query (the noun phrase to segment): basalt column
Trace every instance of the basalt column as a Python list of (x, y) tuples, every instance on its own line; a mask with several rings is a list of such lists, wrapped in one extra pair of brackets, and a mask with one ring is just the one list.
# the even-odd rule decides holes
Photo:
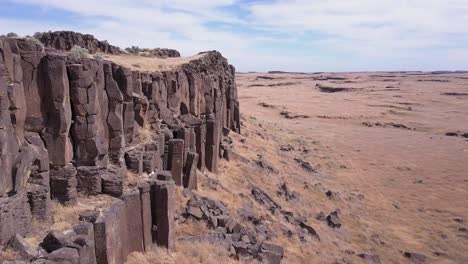
[(133, 141), (134, 129), (134, 123), (135, 119), (134, 112), (133, 95), (132, 97), (133, 87), (132, 72), (127, 68), (117, 65), (113, 65), (113, 75), (123, 96), (123, 127), (125, 139), (125, 145), (129, 144)]
[(123, 119), (123, 96), (118, 86), (118, 84), (113, 78), (112, 69), (112, 65), (106, 62), (103, 66), (104, 66), (105, 83), (105, 90), (107, 94), (109, 107), (107, 119), (108, 130), (109, 140), (109, 157), (111, 161), (115, 164), (119, 164), (122, 162), (123, 154), (123, 149), (125, 140), (124, 136)]
[(171, 139), (168, 143), (169, 152), (168, 153), (168, 169), (172, 172), (172, 176), (174, 180), (176, 185), (182, 186), (183, 184), (183, 179), (184, 157), (184, 140), (180, 139)]
[(106, 136), (106, 124), (102, 117), (102, 107), (108, 107), (102, 103), (104, 88), (104, 75), (102, 63), (98, 61), (89, 59), (81, 59), (78, 64), (73, 64), (67, 65), (68, 76), (70, 81), (70, 96), (72, 104), (74, 123), (71, 130), (75, 148), (75, 158), (77, 165), (92, 166), (106, 166), (108, 161), (108, 144)]
[(208, 114), (206, 117), (206, 137), (205, 154), (206, 154), (205, 158), (206, 168), (212, 172), (217, 173), (217, 167), (219, 156), (219, 134), (220, 136), (219, 127), (219, 123), (216, 119), (215, 114)]
[(69, 135), (72, 118), (69, 89), (70, 90), (66, 66), (65, 57), (61, 55), (48, 55), (44, 58), (43, 65), (43, 71), (45, 86), (48, 96), (45, 98), (47, 106), (46, 112), (48, 117), (46, 127), (41, 133), (41, 135), (46, 144), (49, 155), (51, 165), (56, 166), (65, 166), (73, 159), (73, 147)]
[(174, 229), (175, 199), (175, 187), (173, 181), (167, 181), (157, 180), (151, 184), (151, 203), (153, 214), (153, 225), (156, 225), (156, 233), (153, 239), (157, 244), (159, 246), (163, 246), (169, 249), (169, 250), (173, 250), (174, 246)]

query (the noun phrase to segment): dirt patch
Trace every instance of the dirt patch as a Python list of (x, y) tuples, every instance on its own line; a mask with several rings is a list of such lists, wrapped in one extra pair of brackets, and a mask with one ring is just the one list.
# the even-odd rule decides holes
[(135, 55), (125, 55), (127, 54), (120, 55), (100, 54), (104, 60), (109, 60), (117, 64), (124, 66), (133, 70), (148, 71), (167, 71), (176, 69), (182, 65), (189, 62), (200, 58), (204, 56), (203, 54), (200, 54), (188, 57), (165, 58), (151, 57), (146, 57)]

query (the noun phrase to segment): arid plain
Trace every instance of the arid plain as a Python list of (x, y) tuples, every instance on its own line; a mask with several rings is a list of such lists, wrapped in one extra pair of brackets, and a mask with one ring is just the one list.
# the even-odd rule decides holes
[[(342, 263), (361, 261), (375, 261), (377, 255), (382, 263), (424, 262), (429, 263), (468, 263), (468, 73), (425, 73), (419, 72), (387, 73), (379, 72), (374, 73), (335, 73), (296, 74), (282, 73), (269, 74), (257, 73), (240, 73), (236, 75), (240, 101), (247, 126), (256, 130), (254, 137), (264, 141), (257, 154), (270, 151), (272, 163), (279, 167), (281, 176), (303, 196), (309, 197), (307, 193), (332, 191), (326, 199), (317, 196), (315, 200), (289, 205), (304, 215), (313, 215), (325, 210), (338, 210), (342, 225), (339, 229), (325, 229), (318, 231), (322, 238), (322, 246), (316, 247), (316, 256), (311, 258), (310, 262), (331, 261)], [(291, 163), (290, 158), (299, 158), (310, 163), (316, 171), (312, 176), (302, 175), (295, 181), (290, 176), (296, 172), (285, 167)], [(311, 189), (299, 187), (305, 184), (315, 186)], [(333, 248), (323, 247), (326, 243)]]

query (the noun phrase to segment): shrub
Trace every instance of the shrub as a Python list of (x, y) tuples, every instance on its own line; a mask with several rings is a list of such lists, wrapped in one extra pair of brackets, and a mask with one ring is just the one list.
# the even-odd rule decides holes
[(141, 51), (143, 50), (137, 46), (133, 46), (125, 48), (125, 52), (126, 51), (129, 53), (133, 54), (137, 54)]
[(80, 47), (76, 45), (70, 50), (69, 57), (76, 60), (83, 58), (89, 58), (89, 51), (85, 48)]
[(95, 60), (102, 61), (103, 59), (103, 57), (99, 54), (94, 54), (93, 57)]
[(8, 33), (6, 36), (9, 38), (14, 38), (19, 37), (16, 33), (12, 32)]
[(26, 39), (33, 42), (37, 45), (41, 47), (42, 51), (43, 53), (45, 48), (44, 45), (41, 41), (34, 37), (29, 37), (29, 36), (24, 39)]

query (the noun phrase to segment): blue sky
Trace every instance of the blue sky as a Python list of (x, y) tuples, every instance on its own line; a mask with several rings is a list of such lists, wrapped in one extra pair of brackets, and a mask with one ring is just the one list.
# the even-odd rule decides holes
[(97, 38), (106, 40), (121, 47), (136, 45), (142, 47), (164, 47), (177, 49), (184, 55), (192, 55), (200, 51), (217, 49), (240, 71), (263, 71), (274, 70), (297, 71), (356, 71), (379, 70), (468, 70), (468, 0), (264, 0), (94, 0), (67, 1), (63, 0), (0, 0), (0, 34), (14, 32), (23, 35), (50, 30), (71, 30), (94, 34)]

